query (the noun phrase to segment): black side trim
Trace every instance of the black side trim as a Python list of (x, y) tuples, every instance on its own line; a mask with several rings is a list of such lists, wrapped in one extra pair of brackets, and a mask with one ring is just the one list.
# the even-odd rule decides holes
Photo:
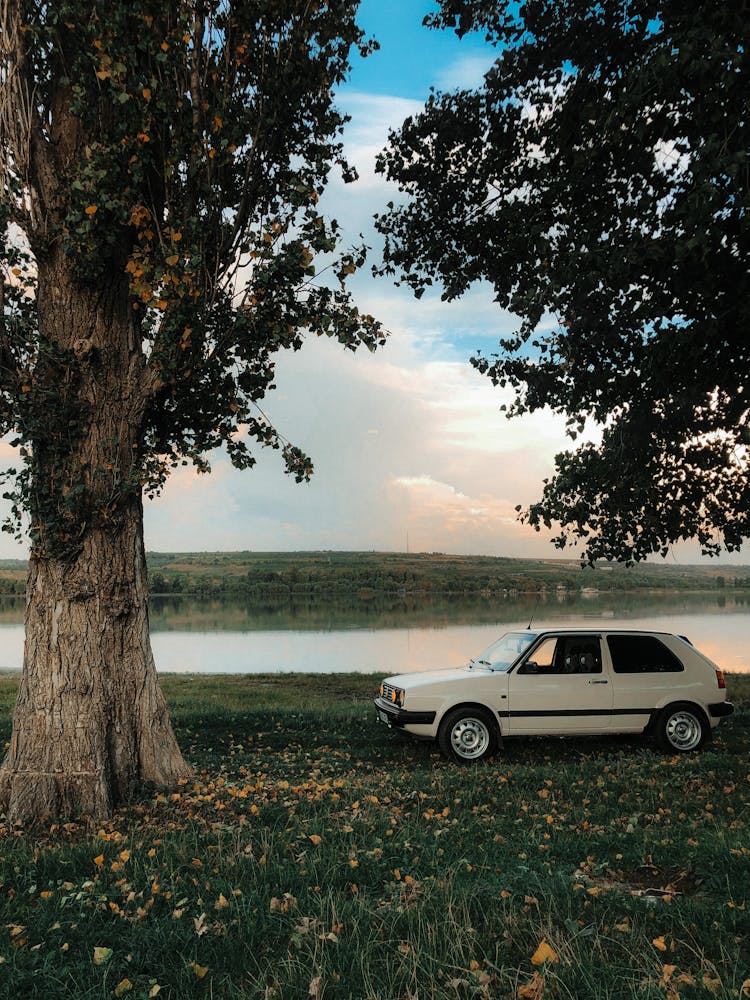
[(375, 706), (379, 713), (385, 713), (388, 717), (388, 725), (396, 727), (402, 727), (409, 724), (414, 725), (428, 725), (434, 723), (436, 714), (434, 711), (430, 712), (410, 712), (402, 709), (392, 703), (386, 701), (381, 698), (377, 698), (374, 702)]
[(734, 706), (731, 702), (725, 701), (718, 703), (709, 705), (708, 707), (709, 713), (712, 718), (717, 718), (726, 717), (732, 715), (734, 711)]
[(535, 711), (509, 711), (500, 714), (506, 717), (514, 718), (537, 717), (546, 717), (599, 716), (634, 715), (650, 715), (653, 710), (649, 708), (620, 708), (616, 709), (583, 709)]

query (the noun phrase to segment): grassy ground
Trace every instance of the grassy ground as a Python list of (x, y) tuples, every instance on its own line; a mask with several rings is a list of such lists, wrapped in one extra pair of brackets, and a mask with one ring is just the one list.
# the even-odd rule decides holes
[[(416, 744), (375, 724), (369, 701), (377, 680), (360, 676), (164, 677), (181, 743), (195, 767), (195, 778), (172, 793), (151, 792), (99, 829), (80, 819), (32, 831), (2, 826), (0, 844), (0, 996), (23, 998), (277, 998), (281, 1000), (413, 1000), (471, 998), (733, 998), (750, 996), (750, 758), (750, 677), (729, 677), (730, 696), (741, 709), (702, 754), (667, 757), (634, 739), (511, 740), (490, 765), (465, 769), (442, 761), (430, 745)], [(0, 677), (0, 726), (7, 739), (15, 677)]]

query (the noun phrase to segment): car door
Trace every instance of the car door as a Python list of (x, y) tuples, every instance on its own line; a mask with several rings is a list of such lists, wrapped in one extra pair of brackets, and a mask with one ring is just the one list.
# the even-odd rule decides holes
[(513, 671), (509, 678), (507, 733), (512, 734), (554, 734), (593, 733), (607, 730), (610, 726), (613, 701), (613, 688), (608, 670), (603, 664), (600, 635), (589, 634), (566, 634), (545, 636)]
[(606, 636), (605, 647), (608, 651), (612, 669), (613, 693), (613, 728), (617, 731), (642, 731), (649, 721), (656, 706), (664, 705), (668, 700), (679, 700), (678, 688), (684, 683), (684, 666), (681, 660), (665, 643), (668, 637), (638, 633), (614, 633)]

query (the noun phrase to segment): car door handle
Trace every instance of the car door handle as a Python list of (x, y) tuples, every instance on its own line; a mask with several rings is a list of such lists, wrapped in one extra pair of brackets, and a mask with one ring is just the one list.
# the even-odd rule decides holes
[(609, 680), (603, 679), (601, 680), (589, 680), (588, 684), (592, 685), (599, 684), (607, 684)]

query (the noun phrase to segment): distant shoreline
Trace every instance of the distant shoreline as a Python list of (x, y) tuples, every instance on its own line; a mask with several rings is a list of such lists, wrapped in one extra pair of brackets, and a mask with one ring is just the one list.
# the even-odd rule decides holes
[[(481, 597), (500, 599), (524, 595), (565, 594), (589, 595), (632, 591), (685, 592), (750, 591), (750, 565), (708, 564), (641, 563), (630, 567), (614, 563), (600, 563), (593, 567), (582, 567), (578, 559), (551, 558), (535, 559), (426, 553), (310, 551), (290, 552), (243, 552), (147, 553), (151, 593), (155, 596), (239, 596), (255, 599), (373, 599), (381, 597)], [(0, 560), (0, 595), (19, 595), (24, 592), (27, 564), (22, 560)]]

